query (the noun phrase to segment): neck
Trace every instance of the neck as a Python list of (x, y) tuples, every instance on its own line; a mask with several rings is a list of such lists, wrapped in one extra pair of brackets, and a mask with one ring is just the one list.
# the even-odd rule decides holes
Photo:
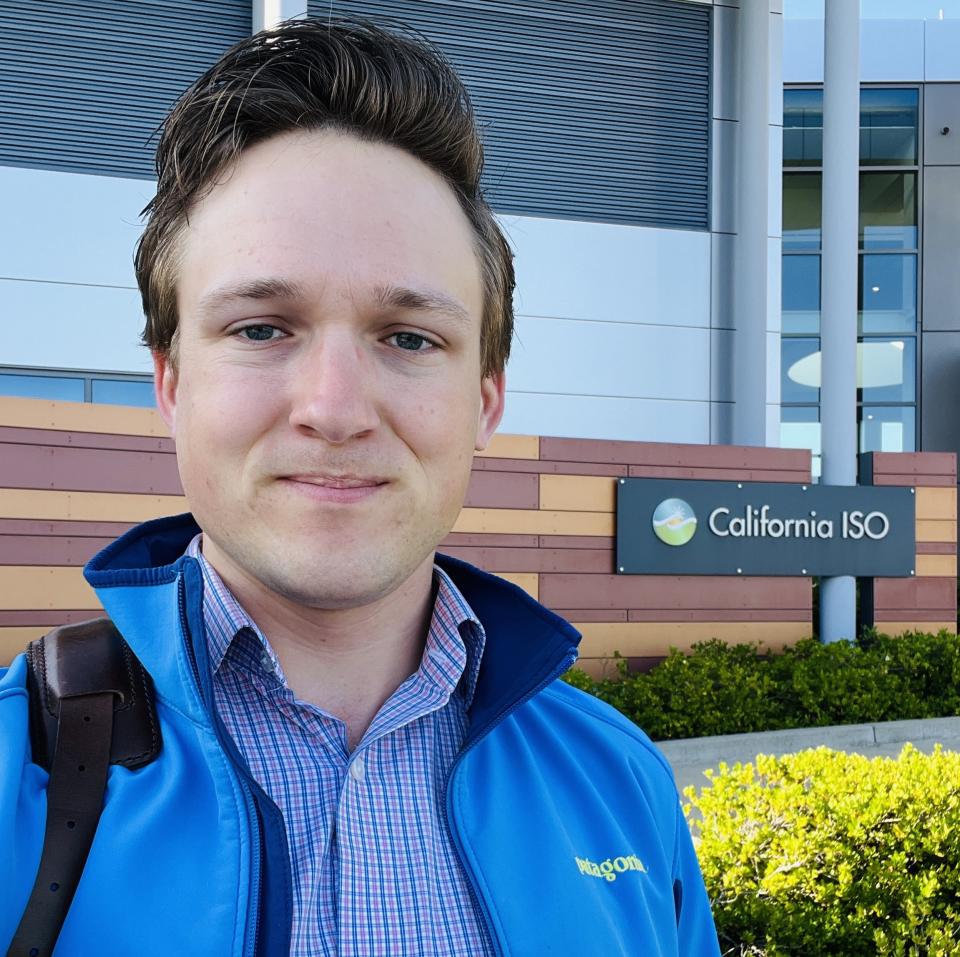
[(298, 699), (313, 704), (346, 723), (348, 748), (353, 750), (386, 700), (420, 666), (433, 608), (432, 554), (406, 581), (390, 593), (362, 607), (326, 609), (303, 606), (271, 590), (235, 565), (206, 538), (203, 554), (244, 609), (268, 639), (281, 664), (289, 687)]

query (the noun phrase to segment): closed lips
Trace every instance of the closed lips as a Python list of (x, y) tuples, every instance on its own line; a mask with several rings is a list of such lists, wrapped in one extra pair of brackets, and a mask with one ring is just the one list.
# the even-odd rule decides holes
[(288, 480), (330, 488), (342, 489), (372, 487), (385, 484), (386, 480), (376, 477), (336, 476), (301, 475), (284, 476)]

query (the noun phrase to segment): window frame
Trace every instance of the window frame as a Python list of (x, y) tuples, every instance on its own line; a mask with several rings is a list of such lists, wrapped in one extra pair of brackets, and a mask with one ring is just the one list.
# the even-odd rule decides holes
[[(922, 295), (923, 197), (924, 186), (923, 167), (924, 91), (922, 83), (894, 83), (873, 82), (860, 84), (860, 89), (907, 90), (913, 91), (917, 94), (916, 165), (858, 165), (858, 175), (875, 172), (912, 173), (916, 176), (916, 247), (912, 249), (885, 249), (861, 248), (858, 242), (858, 293), (864, 255), (913, 255), (916, 261), (915, 326), (910, 333), (897, 334), (892, 338), (913, 338), (915, 354), (915, 377), (914, 400), (910, 402), (863, 402), (861, 389), (857, 389), (857, 440), (859, 453), (861, 425), (865, 408), (882, 407), (912, 408), (914, 417), (914, 448), (903, 451), (917, 451), (920, 443), (922, 407), (922, 370), (923, 366), (922, 343), (923, 299)], [(785, 159), (782, 164), (781, 175), (793, 173), (817, 173), (822, 176), (823, 169), (822, 162), (818, 165), (790, 165)], [(781, 259), (791, 256), (818, 256), (821, 260), (821, 281), (822, 285), (822, 232), (821, 244), (818, 250), (781, 250)], [(810, 90), (823, 91), (823, 84), (785, 84), (783, 90), (784, 98), (793, 90)], [(817, 408), (817, 421), (821, 421), (820, 404), (807, 402), (783, 402), (781, 397), (781, 408)], [(859, 307), (857, 344), (873, 339), (891, 339), (891, 333), (861, 333), (859, 326)], [(812, 332), (784, 332), (781, 324), (780, 339), (814, 337)], [(815, 336), (822, 338), (822, 290), (821, 284), (820, 308), (820, 324)]]
[[(83, 381), (83, 404), (116, 405), (116, 403), (94, 403), (92, 398), (93, 380), (105, 380), (122, 382), (153, 383), (153, 374), (143, 373), (117, 372), (101, 370), (87, 370), (65, 369), (51, 367), (17, 366), (0, 365), (0, 375), (78, 379)], [(155, 408), (155, 404), (148, 406), (123, 406), (133, 408)], [(0, 394), (0, 398), (7, 397)]]

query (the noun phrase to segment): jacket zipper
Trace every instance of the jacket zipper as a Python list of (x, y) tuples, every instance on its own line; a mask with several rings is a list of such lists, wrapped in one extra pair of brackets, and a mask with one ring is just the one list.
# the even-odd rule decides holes
[[(259, 813), (243, 775), (234, 767), (233, 770), (242, 791), (247, 809), (248, 819), (254, 825), (250, 828), (252, 849), (251, 859), (252, 867), (250, 901), (253, 919), (248, 929), (244, 945), (244, 956), (254, 957), (260, 921), (260, 903), (262, 880), (262, 843)], [(187, 620), (185, 605), (185, 583), (182, 573), (178, 583), (178, 607), (180, 618), (180, 624), (189, 661), (197, 690), (203, 702), (205, 697)], [(212, 719), (211, 723), (222, 750), (228, 761), (233, 766), (228, 750), (223, 747), (216, 721)]]
[(494, 930), (487, 905), (478, 891), (475, 876), (467, 862), (459, 832), (452, 826), (453, 816), (451, 812), (451, 783), (461, 763), (469, 752), (499, 724), (572, 666), (577, 659), (577, 654), (571, 651), (556, 668), (522, 697), (499, 713), (473, 740), (456, 758), (448, 776), (445, 794), (444, 808), (447, 830), (451, 836), (461, 864), (468, 879), (468, 884), (472, 899), (486, 926), (488, 938), (497, 957), (503, 957), (504, 952), (499, 939)]

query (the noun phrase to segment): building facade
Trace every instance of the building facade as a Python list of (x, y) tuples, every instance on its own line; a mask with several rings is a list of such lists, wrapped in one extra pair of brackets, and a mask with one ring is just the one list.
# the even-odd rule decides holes
[[(494, 455), (478, 458), (465, 512), (446, 546), (521, 585), (581, 626), (595, 666), (614, 650), (642, 664), (710, 635), (785, 644), (812, 631), (811, 577), (718, 579), (689, 585), (660, 576), (626, 582), (613, 565), (614, 482), (621, 476), (807, 483), (820, 472), (820, 338), (823, 19), (787, 17), (780, 0), (490, 0), (316, 0), (45, 2), (0, 10), (0, 155), (0, 321), (7, 334), (0, 341), (0, 659), (41, 629), (96, 612), (79, 568), (94, 550), (133, 521), (184, 508), (171, 443), (151, 407), (150, 359), (139, 338), (143, 320), (131, 263), (142, 210), (151, 197), (156, 128), (178, 95), (231, 44), (281, 17), (353, 14), (408, 25), (440, 46), (461, 72), (475, 102), (488, 147), (484, 188), (517, 253), (516, 340), (507, 373), (507, 409)], [(861, 24), (861, 78), (858, 416), (860, 452), (925, 454), (875, 460), (883, 483), (918, 486), (915, 578), (877, 587), (872, 620), (892, 629), (945, 627), (956, 620), (956, 495), (960, 337), (960, 19), (865, 20)]]
[[(7, 44), (1, 58), (0, 188), (6, 214), (0, 241), (0, 315), (19, 330), (0, 345), (0, 393), (108, 403), (150, 404), (149, 358), (138, 340), (142, 319), (130, 262), (143, 208), (151, 195), (156, 124), (191, 79), (266, 16), (351, 13), (410, 25), (439, 45), (463, 73), (481, 116), (488, 145), (486, 189), (517, 252), (517, 340), (509, 371), (505, 432), (625, 440), (810, 447), (819, 473), (819, 177), (823, 55), (822, 20), (784, 17), (779, 0), (712, 2), (681, 0), (449, 3), (432, 0), (339, 0), (334, 5), (237, 1), (82, 4), (51, 1), (0, 12)], [(960, 189), (960, 19), (862, 20), (860, 446), (863, 451), (956, 451), (960, 446), (954, 361), (960, 349)], [(763, 426), (741, 430), (737, 421), (760, 414)]]
[[(476, 102), (488, 143), (486, 188), (517, 253), (517, 340), (509, 372), (505, 432), (599, 438), (704, 443), (729, 441), (734, 328), (731, 298), (736, 217), (733, 192), (738, 89), (737, 52), (738, 10), (725, 4), (671, 0), (451, 3), (434, 0), (342, 0), (287, 7), (281, 12), (325, 16), (332, 11), (407, 23), (439, 44), (462, 72)], [(130, 262), (141, 210), (151, 196), (155, 128), (174, 99), (219, 53), (253, 29), (250, 0), (122, 4), (97, 0), (81, 5), (51, 1), (0, 12), (6, 44), (0, 110), (9, 113), (0, 136), (0, 182), (8, 225), (0, 239), (0, 314), (20, 322), (21, 334), (0, 346), (0, 391), (9, 394), (149, 402), (149, 358), (138, 342), (142, 316)], [(771, 287), (762, 375), (770, 374), (768, 427), (756, 444), (777, 444), (779, 185), (770, 181), (770, 252), (761, 265)], [(779, 168), (779, 55), (770, 58), (764, 133)], [(763, 12), (771, 36), (778, 38), (780, 14)], [(252, 5), (261, 18), (269, 4)]]

